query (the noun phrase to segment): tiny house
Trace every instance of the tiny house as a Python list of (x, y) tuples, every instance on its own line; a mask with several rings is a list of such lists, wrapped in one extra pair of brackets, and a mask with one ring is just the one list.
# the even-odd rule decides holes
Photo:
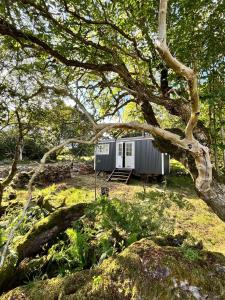
[(95, 170), (98, 172), (103, 171), (108, 172), (112, 172), (116, 169), (123, 170), (132, 170), (132, 174), (143, 175), (153, 175), (153, 176), (169, 174), (169, 155), (166, 153), (161, 153), (153, 144), (154, 137), (148, 136), (141, 136), (139, 137), (133, 137), (113, 139), (101, 140), (97, 145), (95, 151)]

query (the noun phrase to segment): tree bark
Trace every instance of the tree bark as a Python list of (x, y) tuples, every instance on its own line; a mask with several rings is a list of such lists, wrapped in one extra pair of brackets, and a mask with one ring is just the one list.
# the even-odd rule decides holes
[(217, 136), (216, 121), (216, 111), (215, 104), (213, 104), (213, 137), (214, 142), (213, 144), (214, 154), (215, 168), (217, 173), (218, 171), (218, 159), (217, 142), (217, 138), (216, 134)]
[(141, 107), (142, 112), (145, 120), (146, 120), (148, 124), (150, 124), (154, 126), (159, 126), (159, 124), (155, 116), (151, 103), (147, 101), (143, 101), (145, 102), (142, 102)]
[(185, 140), (187, 141), (187, 145), (190, 150), (189, 153), (193, 156), (198, 174), (196, 178), (194, 178), (196, 188), (198, 193), (220, 218), (225, 221), (225, 207), (224, 186), (212, 181), (212, 166), (210, 157), (209, 148), (205, 146), (195, 139), (193, 134), (198, 122), (198, 117), (200, 113), (200, 105), (199, 100), (197, 76), (193, 70), (187, 67), (175, 58), (171, 54), (166, 41), (166, 32), (167, 28), (166, 17), (168, 0), (160, 0), (159, 15), (159, 23), (158, 40), (156, 43), (156, 47), (161, 57), (169, 67), (173, 69), (175, 73), (185, 78), (187, 82), (189, 90), (190, 98), (191, 114), (185, 130)]
[(14, 177), (17, 171), (17, 166), (20, 156), (20, 149), (22, 145), (23, 137), (23, 133), (22, 126), (20, 118), (18, 111), (15, 112), (18, 123), (18, 138), (14, 154), (14, 156), (10, 171), (7, 177), (1, 182), (0, 183), (0, 208), (1, 208), (3, 197), (4, 189), (10, 184)]
[(194, 138), (193, 131), (196, 126), (198, 121), (198, 117), (200, 113), (200, 107), (198, 91), (197, 75), (195, 73), (191, 68), (187, 67), (179, 61), (174, 57), (172, 55), (167, 45), (166, 39), (167, 23), (166, 19), (167, 9), (168, 0), (161, 0), (159, 10), (159, 19), (158, 40), (156, 43), (156, 47), (161, 57), (169, 67), (173, 69), (175, 73), (185, 78), (187, 82), (189, 90), (190, 98), (191, 114), (186, 126), (185, 133), (185, 139), (186, 139), (188, 148), (195, 161), (196, 167), (198, 171), (198, 176), (195, 180), (195, 186), (199, 193), (203, 193), (205, 194), (209, 193), (212, 180), (212, 167), (208, 147), (201, 144)]
[(1, 214), (1, 210), (2, 204), (1, 206), (3, 198), (3, 194), (4, 188), (2, 184), (0, 182), (0, 216)]
[(84, 214), (84, 210), (87, 206), (87, 204), (79, 203), (81, 204), (76, 204), (70, 207), (66, 207), (58, 209), (43, 220), (34, 225), (34, 226), (27, 234), (24, 238), (22, 242), (18, 244), (17, 248), (18, 258), (19, 261), (27, 257), (32, 257), (41, 251), (42, 247), (55, 239), (59, 233), (63, 231), (71, 225), (73, 221), (78, 219)]
[(23, 147), (22, 142), (19, 149), (19, 161), (22, 161), (23, 159)]
[(220, 124), (221, 128), (220, 129), (221, 143), (223, 148), (222, 150), (223, 162), (224, 174), (225, 172), (225, 138), (224, 123), (225, 121), (223, 120), (222, 111), (222, 104), (219, 111), (219, 116)]
[(207, 204), (216, 214), (219, 218), (225, 222), (225, 185), (222, 181), (221, 183), (214, 179), (211, 185), (210, 191), (206, 192), (199, 192), (199, 195)]

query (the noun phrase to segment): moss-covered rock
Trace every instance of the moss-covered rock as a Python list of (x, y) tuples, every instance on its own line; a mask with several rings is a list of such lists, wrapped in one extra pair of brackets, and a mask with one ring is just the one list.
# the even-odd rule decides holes
[(91, 270), (81, 271), (62, 278), (58, 277), (53, 279), (35, 282), (25, 286), (17, 288), (2, 296), (0, 299), (4, 300), (15, 299), (24, 299), (37, 300), (46, 299), (50, 300), (57, 299), (97, 299), (112, 300), (139, 299), (145, 300), (154, 299), (225, 299), (225, 257), (220, 254), (202, 251), (197, 255), (194, 258), (179, 248), (164, 246), (166, 247), (160, 247), (150, 240), (144, 239), (133, 244), (116, 257), (110, 258), (104, 261), (101, 266)]

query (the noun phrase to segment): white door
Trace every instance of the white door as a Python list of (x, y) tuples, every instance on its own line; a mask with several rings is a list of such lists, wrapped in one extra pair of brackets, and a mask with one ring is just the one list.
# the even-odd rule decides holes
[(121, 142), (117, 143), (116, 144), (116, 168), (123, 168), (123, 143)]
[(135, 143), (133, 142), (126, 142), (125, 145), (125, 168), (127, 168), (134, 169), (135, 167)]

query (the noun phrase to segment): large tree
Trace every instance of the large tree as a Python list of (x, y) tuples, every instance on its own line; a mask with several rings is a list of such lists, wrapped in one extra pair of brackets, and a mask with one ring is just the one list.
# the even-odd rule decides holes
[[(89, 130), (89, 125), (83, 113), (75, 107), (73, 101), (69, 105), (63, 101), (60, 97), (45, 89), (39, 82), (40, 78), (46, 82), (48, 77), (53, 78), (55, 74), (48, 65), (48, 61), (34, 61), (32, 52), (24, 54), (18, 47), (11, 49), (5, 49), (4, 44), (0, 45), (2, 59), (0, 62), (0, 137), (1, 150), (0, 148), (1, 159), (12, 159), (11, 167), (7, 176), (0, 181), (0, 208), (3, 197), (3, 192), (12, 181), (17, 172), (19, 161), (23, 159), (23, 154), (30, 159), (40, 159), (46, 151), (59, 144), (68, 137), (75, 135), (82, 135)], [(33, 60), (32, 69), (27, 61), (30, 59)]]
[[(45, 62), (49, 62), (47, 67), (52, 73), (52, 78), (41, 78), (37, 81), (44, 91), (50, 91), (62, 97), (71, 98), (76, 102), (78, 109), (84, 113), (92, 126), (89, 136), (99, 136), (105, 132), (119, 128), (128, 130), (135, 129), (150, 131), (155, 137), (157, 145), (160, 149), (169, 153), (188, 167), (198, 192), (220, 217), (225, 221), (225, 211), (224, 188), (213, 179), (209, 148), (211, 142), (209, 132), (201, 119), (199, 93), (198, 85), (203, 83), (206, 71), (210, 70), (212, 65), (219, 67), (223, 62), (223, 33), (221, 25), (223, 21), (223, 1), (191, 1), (177, 0), (171, 1), (167, 31), (167, 0), (160, 0), (160, 9), (158, 9), (158, 1), (113, 1), (89, 0), (83, 1), (61, 0), (52, 1), (32, 0), (22, 0), (18, 1), (3, 1), (0, 7), (0, 31), (5, 49), (17, 49), (26, 56), (33, 57), (25, 62), (31, 69), (33, 65), (38, 69)], [(113, 115), (129, 102), (134, 102), (141, 108), (146, 123), (117, 123), (105, 124), (103, 120), (105, 116)], [(155, 109), (156, 105), (165, 108), (169, 114), (178, 116), (185, 125), (185, 130), (175, 129), (166, 130), (162, 128)], [(166, 39), (167, 32), (171, 43), (169, 50)], [(200, 82), (197, 77), (197, 70), (201, 77)]]

